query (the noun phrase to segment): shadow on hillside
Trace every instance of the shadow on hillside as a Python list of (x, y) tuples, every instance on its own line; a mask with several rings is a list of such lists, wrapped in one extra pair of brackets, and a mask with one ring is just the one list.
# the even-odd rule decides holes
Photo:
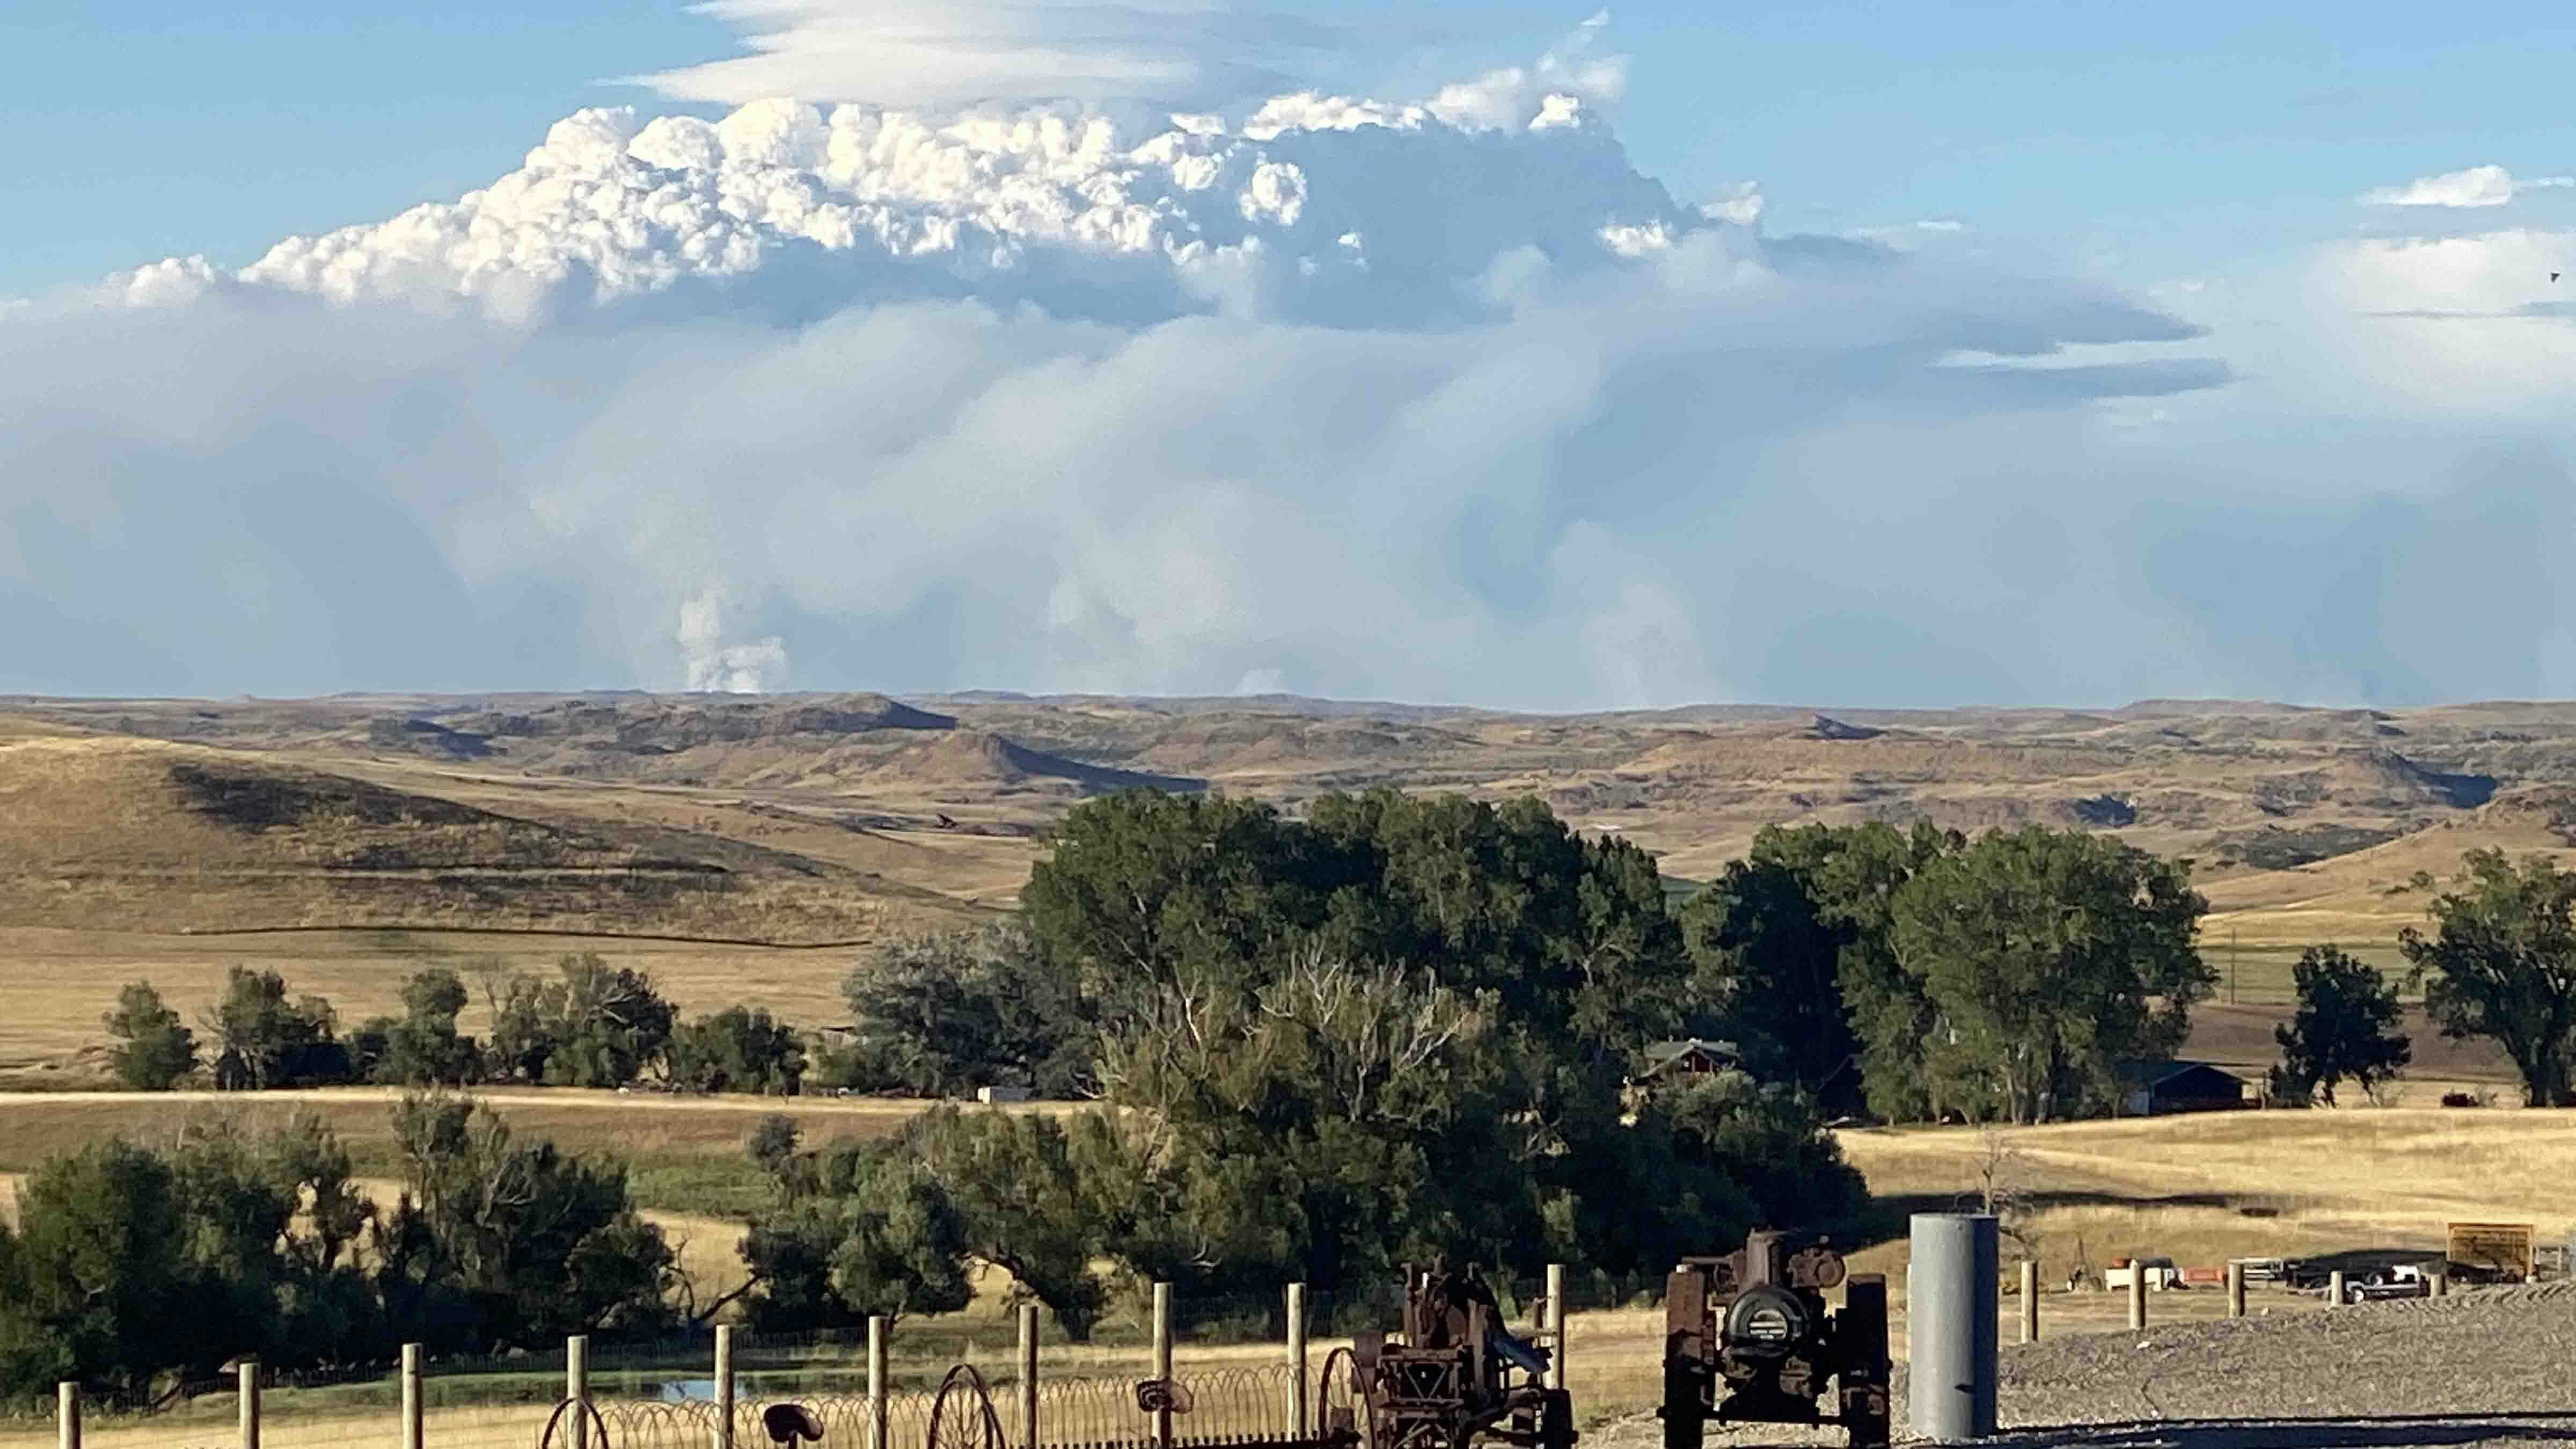
[(2474, 1413), (2391, 1417), (2300, 1417), (2227, 1420), (2160, 1420), (2008, 1429), (1980, 1443), (2019, 1449), (2039, 1449), (2043, 1446), (2095, 1446), (2111, 1449), (2153, 1445), (2163, 1449), (2398, 1449), (2507, 1440), (2523, 1442), (2576, 1441), (2576, 1427), (2566, 1427), (2576, 1413), (2552, 1411), (2527, 1414)]

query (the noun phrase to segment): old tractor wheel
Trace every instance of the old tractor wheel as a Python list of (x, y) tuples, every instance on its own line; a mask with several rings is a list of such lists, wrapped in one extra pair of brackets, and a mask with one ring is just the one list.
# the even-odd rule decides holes
[(1664, 1371), (1664, 1388), (1661, 1412), (1663, 1449), (1702, 1449), (1706, 1420), (1702, 1397), (1702, 1376), (1691, 1369), (1668, 1364)]
[(927, 1449), (1005, 1449), (1005, 1438), (984, 1382), (972, 1366), (960, 1364), (951, 1369), (943, 1381), (932, 1406), (927, 1437)]
[(1338, 1449), (1378, 1449), (1369, 1387), (1350, 1348), (1338, 1348), (1326, 1357), (1318, 1384), (1314, 1429), (1320, 1439)]
[(1841, 1414), (1853, 1449), (1883, 1449), (1890, 1441), (1890, 1360), (1885, 1279), (1880, 1274), (1855, 1275), (1847, 1281), (1844, 1306), (1835, 1323), (1840, 1374)]
[(1577, 1438), (1570, 1395), (1563, 1390), (1549, 1390), (1542, 1402), (1540, 1418), (1540, 1449), (1571, 1449)]

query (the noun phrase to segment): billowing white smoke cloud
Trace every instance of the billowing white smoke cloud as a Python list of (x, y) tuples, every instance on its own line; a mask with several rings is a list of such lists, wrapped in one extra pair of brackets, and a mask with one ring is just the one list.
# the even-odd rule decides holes
[(722, 613), (725, 590), (713, 586), (681, 604), (678, 638), (686, 663), (686, 690), (737, 693), (770, 693), (782, 688), (787, 674), (787, 655), (783, 639), (772, 636), (750, 643), (726, 644)]
[(605, 301), (646, 309), (761, 311), (793, 321), (861, 300), (969, 295), (1137, 325), (1230, 299), (1271, 313), (1334, 321), (1430, 320), (1465, 304), (1457, 289), (1502, 253), (1526, 245), (1562, 262), (1606, 261), (1604, 236), (1720, 226), (1720, 218), (1686, 211), (1634, 169), (1576, 91), (1543, 89), (1537, 80), (1606, 85), (1597, 65), (1553, 61), (1420, 105), (1394, 105), (1301, 93), (1277, 97), (1237, 122), (1183, 115), (1145, 136), (1124, 135), (1110, 119), (1065, 106), (935, 117), (869, 106), (757, 101), (714, 123), (677, 115), (645, 120), (630, 109), (587, 109), (555, 125), (519, 170), (456, 202), (422, 205), (390, 221), (288, 240), (229, 278), (196, 259), (160, 264), (119, 281), (131, 301), (182, 299), (215, 284), (290, 289), (341, 300), (474, 298), (496, 315), (524, 319)]
[(2283, 417), (2372, 418), (2391, 385), (2363, 376), (2331, 412), (2284, 387), (2297, 365), (2237, 384), (2187, 323), (2099, 288), (1850, 239), (1761, 236), (1755, 189), (1686, 207), (1640, 176), (1571, 89), (1491, 113), (1291, 95), (1238, 120), (1190, 119), (1135, 135), (1063, 107), (947, 118), (761, 103), (711, 126), (584, 112), (494, 187), (384, 224), (286, 244), (239, 273), (181, 261), (118, 279), (109, 305), (31, 307), (0, 322), (0, 690), (205, 693), (636, 685), (777, 688), (792, 650), (797, 687), (1293, 691), (1577, 708), (1729, 697), (1872, 702), (2095, 700), (2171, 692), (2387, 698), (2576, 687), (2576, 645), (2554, 631), (2564, 473), (2542, 435), (2351, 424), (2301, 431)]

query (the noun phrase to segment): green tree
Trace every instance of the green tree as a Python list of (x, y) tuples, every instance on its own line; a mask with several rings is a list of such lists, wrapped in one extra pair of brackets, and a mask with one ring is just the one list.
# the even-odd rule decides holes
[[(1686, 1020), (1693, 962), (1651, 859), (1631, 845), (1581, 838), (1534, 799), (1492, 804), (1378, 792), (1316, 799), (1301, 823), (1254, 804), (1136, 794), (1089, 802), (1068, 814), (1024, 895), (1032, 933), (1049, 959), (1079, 973), (1099, 1019), (1099, 1081), (1114, 1111), (1068, 1125), (1067, 1155), (1102, 1213), (1106, 1252), (1133, 1272), (1210, 1289), (1263, 1287), (1283, 1276), (1330, 1284), (1365, 1282), (1434, 1255), (1530, 1269), (1552, 1257), (1633, 1267), (1647, 1254), (1700, 1250), (1749, 1220), (1751, 1197), (1703, 1134), (1629, 1124), (1623, 1086), (1637, 1049)], [(1640, 1204), (1668, 1206), (1640, 1234)]]
[(551, 1343), (573, 1333), (650, 1330), (666, 1326), (673, 1255), (659, 1230), (642, 1219), (630, 1202), (625, 1169), (614, 1162), (566, 1154), (550, 1142), (518, 1143), (506, 1122), (467, 1099), (414, 1094), (395, 1110), (395, 1134), (405, 1167), (402, 1193), (374, 1240), (381, 1293), (390, 1323), (413, 1340), (477, 1350)]
[(356, 1246), (370, 1210), (351, 1180), (347, 1155), (317, 1119), (302, 1115), (281, 1131), (253, 1134), (224, 1117), (193, 1121), (175, 1144), (158, 1148), (114, 1139), (42, 1163), (21, 1192), (15, 1230), (0, 1225), (0, 1389), (25, 1393), (68, 1378), (115, 1402), (140, 1403), (167, 1377), (204, 1377), (229, 1357), (248, 1353), (287, 1368), (368, 1356), (383, 1346)]
[(612, 966), (595, 952), (559, 957), (555, 980), (545, 980), (514, 973), (494, 973), (485, 980), (494, 1019), (489, 1057), (489, 1075), (502, 1080), (523, 1080), (551, 1085), (601, 1088), (627, 1085), (662, 1060), (677, 1014), (644, 971)]
[(1050, 834), (1051, 853), (1034, 865), (1020, 897), (1029, 932), (1052, 959), (1084, 973), (1086, 981), (1123, 1002), (1175, 986), (1182, 967), (1228, 969), (1253, 958), (1287, 932), (1321, 925), (1325, 894), (1340, 881), (1313, 831), (1282, 820), (1274, 807), (1246, 800), (1133, 790), (1092, 799), (1067, 812)]
[(551, 1085), (610, 1087), (628, 1084), (661, 1058), (675, 1019), (674, 1007), (657, 992), (648, 974), (631, 968), (613, 967), (595, 953), (564, 957), (559, 963), (562, 986), (559, 1045), (547, 1059), (545, 1080)]
[(1652, 859), (1643, 849), (1620, 839), (1587, 839), (1567, 827), (1535, 796), (1493, 805), (1456, 796), (1421, 798), (1379, 788), (1360, 795), (1325, 795), (1312, 803), (1309, 817), (1329, 865), (1325, 940), (1346, 959), (1420, 963), (1433, 969), (1441, 985), (1492, 1000), (1503, 1017), (1557, 1047), (1566, 1070), (1617, 1078), (1637, 1044), (1675, 1028), (1689, 977), (1689, 956)]
[(487, 1051), (486, 1076), (496, 1080), (544, 1083), (549, 1062), (560, 1046), (563, 1027), (561, 982), (548, 982), (519, 971), (496, 970), (483, 977), (493, 1024)]
[(804, 1071), (805, 1055), (792, 1032), (763, 1009), (736, 1005), (676, 1028), (665, 1050), (669, 1078), (678, 1085), (701, 1092), (737, 1091), (787, 1095), (796, 1091)]
[(225, 993), (212, 1015), (202, 1023), (219, 1048), (218, 1084), (255, 1089), (347, 1080), (350, 1074), (346, 1050), (336, 1040), (337, 1015), (326, 999), (309, 994), (288, 1000), (286, 983), (279, 973), (236, 966), (229, 969)]
[(1087, 1341), (1106, 1304), (1109, 1292), (1093, 1263), (1110, 1249), (1109, 1215), (1075, 1148), (1075, 1133), (1055, 1117), (940, 1107), (907, 1125), (903, 1142), (946, 1190), (960, 1213), (972, 1255), (1006, 1271), (1023, 1290), (1052, 1311), (1069, 1340)]
[[(2576, 872), (2561, 871), (2545, 855), (2531, 854), (2517, 866), (2498, 850), (2473, 850), (2464, 855), (2462, 873), (2426, 908), (2433, 934), (2410, 927), (2401, 932), (2400, 947), (2424, 992), (2428, 1016), (2451, 1038), (2492, 1038), (2506, 1051), (2523, 1079), (2526, 1102), (2534, 1106), (2576, 1105), (2570, 1078), (2571, 1058), (2576, 1052)], [(2429, 874), (2417, 874), (2416, 888), (2433, 889)]]
[(745, 1152), (749, 1160), (773, 1180), (783, 1180), (799, 1151), (801, 1134), (794, 1118), (783, 1113), (763, 1114), (746, 1138)]
[(414, 974), (403, 988), (404, 1016), (372, 1020), (363, 1034), (381, 1041), (380, 1054), (372, 1065), (375, 1081), (410, 1086), (467, 1086), (481, 1079), (484, 1057), (481, 1045), (458, 1029), (458, 1018), (469, 999), (466, 985), (454, 971), (433, 967)]
[(2397, 1027), (2403, 1017), (2397, 990), (2380, 972), (2332, 946), (2306, 948), (2294, 969), (2298, 1008), (2290, 1025), (2274, 1027), (2275, 1040), (2284, 1052), (2282, 1080), (2302, 1095), (2313, 1092), (2329, 1107), (2335, 1104), (2336, 1084), (2349, 1078), (2367, 1092), (2399, 1074), (2411, 1059), (2411, 1042)]
[(1087, 1080), (1093, 1025), (1075, 971), (1047, 960), (1024, 930), (999, 926), (895, 938), (874, 948), (841, 982), (860, 1039), (836, 1068), (835, 1085), (929, 1096), (953, 1096), (980, 1085), (1021, 1085), (1049, 1096), (1070, 1096)]
[(1695, 896), (1683, 913), (1682, 926), (1694, 958), (1693, 990), (1687, 1023), (1692, 1035), (1730, 1040), (1766, 1077), (1790, 1080), (1842, 1111), (1856, 1110), (1863, 1100), (1860, 1048), (1837, 972), (1851, 933), (1832, 917), (1810, 862), (1792, 857), (1782, 846), (1811, 840), (1772, 829), (1758, 835), (1749, 858), (1728, 863), (1718, 879)]
[(889, 1317), (956, 1311), (972, 1300), (966, 1223), (946, 1191), (914, 1156), (898, 1144), (844, 1142), (818, 1154), (800, 1154), (781, 1163), (779, 1201), (754, 1221), (739, 1250), (752, 1276), (744, 1309), (755, 1331), (790, 1331), (857, 1324), (878, 1313)]
[(1694, 960), (1685, 1025), (1695, 1035), (1734, 1041), (1759, 1078), (1797, 1083), (1835, 1116), (1865, 1108), (1890, 1121), (1940, 1115), (1939, 1079), (1927, 1069), (1926, 1045), (1936, 1017), (1921, 979), (1897, 960), (1892, 941), (1892, 907), (1897, 891), (1930, 861), (1964, 846), (1962, 837), (1919, 822), (1909, 833), (1870, 821), (1856, 826), (1767, 826), (1756, 837), (1745, 861), (1734, 862), (1684, 910), (1681, 923)]
[(122, 988), (116, 1008), (102, 1017), (102, 1024), (115, 1043), (110, 1050), (110, 1062), (119, 1080), (132, 1090), (165, 1091), (197, 1067), (196, 1037), (148, 981), (137, 981)]
[(1582, 1170), (1557, 1154), (1567, 1126), (1617, 1120), (1615, 1093), (1565, 1103), (1548, 1098), (1555, 1076), (1550, 1048), (1503, 1026), (1490, 1006), (1439, 984), (1429, 973), (1341, 960), (1314, 942), (1296, 948), (1251, 995), (1173, 992), (1126, 1018), (1104, 1037), (1100, 1067), (1109, 1102), (1158, 1130), (1121, 1193), (1120, 1255), (1141, 1275), (1171, 1276), (1209, 1290), (1247, 1290), (1288, 1277), (1326, 1284), (1383, 1279), (1400, 1261), (1441, 1256), (1524, 1268), (1546, 1259), (1541, 1203)]
[(1819, 854), (1813, 873), (1820, 899), (1843, 940), (1836, 973), (1860, 1045), (1860, 1068), (1865, 1099), (1871, 1112), (1886, 1120), (1939, 1119), (1950, 1105), (1951, 1085), (1931, 1054), (1939, 1017), (1922, 976), (1900, 958), (1895, 947), (1894, 904), (1907, 883), (1933, 863), (1966, 847), (1965, 836), (1919, 821), (1905, 833), (1879, 822), (1864, 823), (1808, 845)]
[(2207, 901), (2189, 888), (2187, 868), (2101, 836), (2034, 826), (2015, 832), (1990, 832), (1963, 850), (1934, 860), (1915, 873), (1894, 899), (1892, 942), (1905, 969), (1919, 978), (1940, 1023), (1927, 1066), (1983, 1088), (1983, 1111), (2017, 1123), (2056, 1120), (2110, 1094), (2114, 1065), (2123, 1060), (2169, 1058), (2187, 1034), (2189, 1008), (2208, 993), (2213, 977), (2192, 946)]
[(190, 1333), (195, 1313), (184, 1257), (188, 1227), (174, 1171), (160, 1156), (125, 1141), (110, 1140), (45, 1163), (20, 1189), (17, 1230), (0, 1225), (0, 1365), (11, 1388), (24, 1395), (48, 1382), (72, 1379), (113, 1402), (144, 1402), (160, 1374), (184, 1367), (215, 1367), (226, 1346)]

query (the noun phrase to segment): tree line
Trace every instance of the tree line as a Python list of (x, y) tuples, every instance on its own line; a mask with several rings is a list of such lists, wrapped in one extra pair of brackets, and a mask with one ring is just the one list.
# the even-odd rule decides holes
[[(647, 974), (588, 955), (563, 957), (548, 978), (486, 964), (475, 970), (492, 1027), (482, 1041), (458, 1029), (470, 989), (454, 970), (424, 969), (404, 986), (402, 1011), (344, 1030), (326, 999), (291, 995), (279, 973), (238, 968), (195, 1032), (145, 981), (129, 985), (105, 1019), (117, 1076), (139, 1089), (196, 1081), (241, 1088), (365, 1081), (410, 1085), (504, 1083), (613, 1087), (650, 1079), (688, 1090), (793, 1093), (803, 1086), (940, 1097), (985, 1085), (1022, 1085), (1046, 1097), (1099, 1095), (1105, 974), (1141, 970), (1123, 989), (1180, 986), (1157, 953), (1284, 958), (1287, 943), (1383, 964), (1456, 945), (1415, 923), (1319, 903), (1353, 889), (1353, 840), (1386, 821), (1464, 809), (1528, 834), (1518, 810), (1571, 838), (1542, 808), (1331, 796), (1302, 822), (1239, 801), (1190, 804), (1148, 794), (1077, 810), (1060, 837), (1081, 856), (1128, 851), (1122, 870), (1154, 874), (1170, 924), (1143, 920), (1145, 896), (1115, 909), (1071, 867), (1040, 866), (1021, 923), (896, 940), (869, 953), (842, 982), (851, 1028), (826, 1044), (744, 1004), (684, 1023)], [(1676, 913), (1640, 899), (1632, 910), (1630, 1036), (1686, 1032), (1732, 1043), (1756, 1079), (1795, 1085), (1832, 1117), (2037, 1121), (2109, 1110), (2121, 1063), (2171, 1057), (2214, 979), (2193, 945), (2205, 900), (2188, 886), (2188, 862), (2161, 860), (2105, 836), (2037, 827), (1982, 836), (1875, 824), (1770, 828)], [(2576, 1052), (2576, 873), (2471, 851), (2452, 890), (2434, 890), (2426, 924), (2400, 940), (2410, 970), (2392, 980), (2333, 947), (2312, 948), (2297, 970), (2300, 1018), (2280, 1030), (2276, 1093), (2331, 1101), (2340, 1080), (2371, 1088), (2407, 1065), (2397, 991), (2416, 988), (2446, 1034), (2496, 1040), (2522, 1073), (2528, 1101), (2566, 1101)], [(1121, 831), (1161, 831), (1192, 810), (1207, 814), (1148, 848), (1119, 843)], [(1553, 919), (1515, 917), (1507, 928), (1535, 939), (1564, 933), (1564, 909)], [(1484, 869), (1457, 841), (1441, 869)], [(1642, 856), (1607, 874), (1654, 879)], [(1210, 856), (1196, 881), (1182, 848)], [(1430, 906), (1455, 913), (1471, 892)]]
[(803, 1041), (765, 1008), (737, 1005), (684, 1022), (647, 973), (582, 954), (562, 956), (551, 979), (488, 964), (479, 970), (491, 1025), (487, 1040), (467, 1035), (458, 1023), (471, 998), (463, 976), (442, 966), (421, 970), (404, 982), (401, 1014), (372, 1017), (346, 1032), (329, 1000), (314, 994), (295, 995), (279, 972), (232, 966), (219, 1002), (192, 1028), (147, 980), (130, 983), (104, 1018), (111, 1071), (130, 1089), (163, 1090), (201, 1080), (221, 1089), (253, 1090), (366, 1082), (421, 1087), (520, 1083), (578, 1087), (620, 1087), (651, 1078), (685, 1090), (794, 1094), (807, 1067)]
[(2446, 890), (2429, 872), (2418, 871), (2403, 888), (2429, 894), (2425, 926), (2402, 929), (2397, 946), (2408, 970), (2393, 978), (2333, 947), (2309, 948), (2294, 970), (2299, 1005), (2291, 1022), (2274, 1030), (2285, 1060), (2273, 1075), (2277, 1088), (2333, 1104), (2337, 1084), (2348, 1079), (2369, 1092), (2404, 1071), (2413, 1045), (2401, 1031), (2400, 987), (2421, 992), (2427, 1017), (2448, 1039), (2488, 1039), (2504, 1052), (2519, 1077), (2527, 1107), (2576, 1106), (2576, 874), (2537, 852), (2517, 861), (2498, 850), (2471, 850)]
[(436, 1093), (410, 1095), (393, 1111), (402, 1187), (390, 1207), (370, 1201), (352, 1177), (351, 1155), (319, 1119), (303, 1115), (281, 1130), (251, 1131), (223, 1117), (186, 1123), (158, 1141), (108, 1140), (44, 1162), (21, 1186), (14, 1226), (0, 1220), (0, 1393), (31, 1394), (68, 1379), (103, 1401), (140, 1407), (244, 1354), (284, 1369), (382, 1362), (408, 1341), (442, 1354), (546, 1345), (569, 1333), (649, 1333), (672, 1325), (689, 1300), (669, 1243), (632, 1208), (622, 1166), (517, 1138), (504, 1120), (468, 1101)]

